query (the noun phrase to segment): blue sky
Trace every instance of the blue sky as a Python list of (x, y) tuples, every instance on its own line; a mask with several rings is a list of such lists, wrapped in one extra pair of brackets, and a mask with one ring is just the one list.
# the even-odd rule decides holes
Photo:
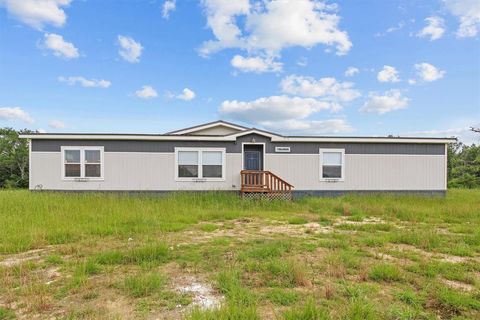
[(352, 135), (409, 135), (458, 136), (468, 143), (476, 141), (468, 126), (480, 126), (480, 2), (475, 0), (385, 1), (336, 1), (284, 0), (269, 1), (185, 0), (154, 1), (74, 0), (0, 0), (0, 126), (35, 129), (48, 132), (136, 132), (160, 133), (219, 119), (287, 134)]

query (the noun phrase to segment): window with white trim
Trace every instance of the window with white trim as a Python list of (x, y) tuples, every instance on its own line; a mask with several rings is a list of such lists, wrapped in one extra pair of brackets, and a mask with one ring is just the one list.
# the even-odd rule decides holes
[(103, 179), (103, 155), (104, 147), (78, 147), (61, 147), (62, 157), (62, 179), (67, 180), (84, 179), (99, 180)]
[(345, 162), (344, 149), (320, 149), (320, 180), (325, 181), (340, 181), (344, 180)]
[(176, 180), (183, 180), (188, 181), (202, 179), (202, 180), (221, 181), (225, 179), (225, 148), (175, 148), (176, 169)]

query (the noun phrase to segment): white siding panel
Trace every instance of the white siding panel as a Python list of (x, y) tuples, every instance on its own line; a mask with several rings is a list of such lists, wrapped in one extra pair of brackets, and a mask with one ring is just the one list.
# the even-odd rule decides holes
[[(445, 155), (372, 155), (345, 154), (345, 182), (321, 182), (319, 178), (319, 154), (265, 154), (265, 169), (271, 171), (294, 185), (295, 190), (445, 190)], [(212, 182), (187, 182), (175, 181), (174, 174), (174, 153), (105, 152), (105, 177), (104, 181), (93, 181), (87, 182), (65, 181), (61, 180), (61, 152), (32, 152), (31, 156), (30, 187), (32, 189), (39, 185), (48, 190), (206, 190), (240, 190), (240, 173), (242, 162), (242, 154), (226, 154), (226, 181)]]
[(287, 155), (267, 154), (264, 167), (294, 185), (295, 190), (445, 190), (445, 157), (441, 155), (370, 155), (349, 154), (345, 155), (345, 181), (337, 182), (322, 182), (319, 178), (319, 155), (291, 154)]
[(226, 181), (212, 182), (189, 182), (175, 181), (174, 174), (174, 153), (112, 153), (108, 152), (104, 153), (105, 162), (104, 167), (105, 181), (91, 181), (87, 182), (71, 181), (62, 181), (61, 176), (61, 153), (53, 152), (33, 152), (31, 156), (32, 160), (31, 181), (32, 190), (38, 185), (47, 190), (140, 190), (144, 191), (165, 190), (236, 190), (240, 188), (241, 154), (226, 154)]

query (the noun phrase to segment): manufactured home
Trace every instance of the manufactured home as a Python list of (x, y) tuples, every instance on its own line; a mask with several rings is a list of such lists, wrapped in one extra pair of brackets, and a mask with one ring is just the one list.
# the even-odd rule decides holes
[(333, 195), (348, 192), (390, 192), (436, 194), (443, 195), (447, 188), (447, 144), (456, 140), (447, 138), (378, 137), (287, 136), (221, 121), (217, 121), (164, 134), (108, 134), (40, 133), (23, 135), (30, 143), (30, 190), (115, 191), (197, 191), (216, 190), (241, 192), (245, 194), (262, 193), (284, 195)]

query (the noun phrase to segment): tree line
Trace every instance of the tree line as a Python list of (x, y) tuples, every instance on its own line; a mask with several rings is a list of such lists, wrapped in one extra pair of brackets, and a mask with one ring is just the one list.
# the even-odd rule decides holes
[[(18, 134), (25, 134), (35, 132), (27, 129), (17, 131), (11, 128), (0, 128), (0, 188), (28, 188), (29, 153), (28, 142), (26, 139), (20, 139)], [(459, 142), (455, 142), (448, 145), (448, 188), (480, 188), (480, 145), (473, 144), (469, 146)], [(480, 129), (472, 127), (472, 131), (480, 133)]]

